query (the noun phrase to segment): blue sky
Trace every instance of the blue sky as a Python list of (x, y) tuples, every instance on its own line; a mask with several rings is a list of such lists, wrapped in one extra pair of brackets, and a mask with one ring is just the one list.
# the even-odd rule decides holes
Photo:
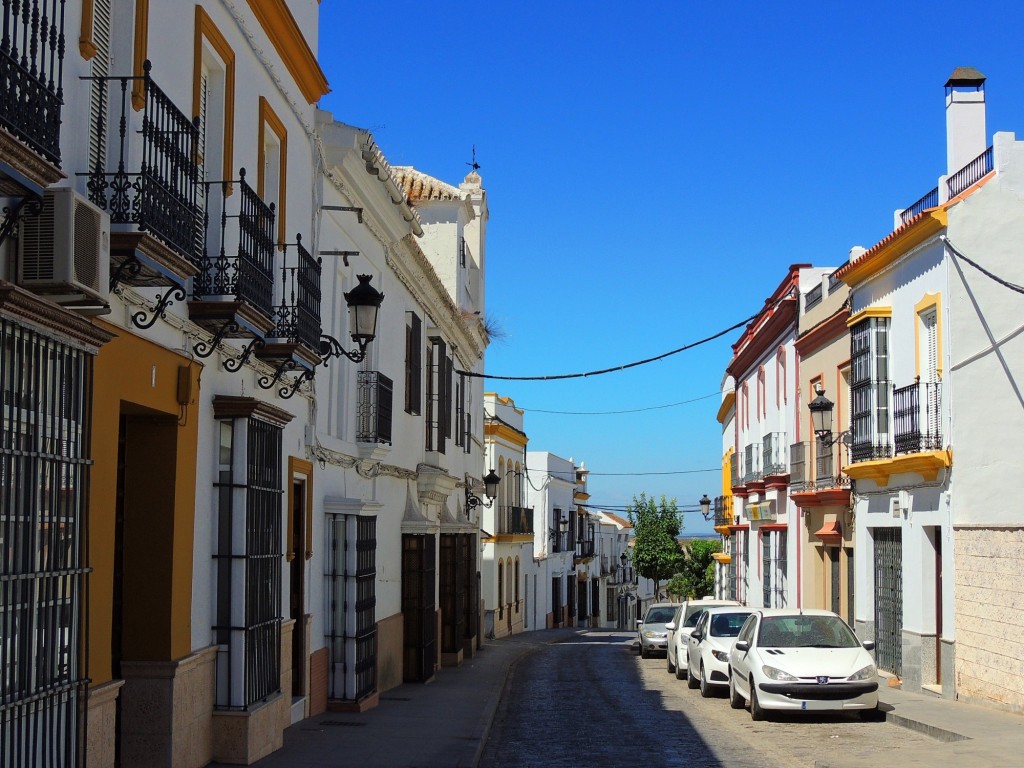
[[(494, 375), (537, 376), (592, 371), (652, 357), (712, 335), (755, 313), (793, 262), (838, 267), (854, 245), (871, 246), (891, 230), (893, 213), (931, 189), (945, 169), (944, 82), (956, 66), (974, 66), (987, 76), (988, 130), (1024, 133), (1024, 4), (994, 0), (972, 10), (961, 2), (719, 2), (430, 2), (354, 3), (329, 0), (321, 5), (320, 60), (333, 90), (320, 104), (338, 119), (371, 130), (392, 165), (410, 165), (455, 185), (466, 175), (473, 145), (491, 208), (487, 249), (487, 313), (504, 333), (487, 351), (486, 371)], [(587, 463), (593, 503), (611, 508), (628, 504), (635, 494), (668, 495), (688, 507), (720, 487), (721, 431), (715, 417), (721, 380), (738, 330), (699, 348), (620, 373), (554, 382), (487, 381), (486, 388), (511, 397), (524, 410), (530, 450), (546, 450)], [(686, 534), (710, 531), (697, 513), (685, 515)]]

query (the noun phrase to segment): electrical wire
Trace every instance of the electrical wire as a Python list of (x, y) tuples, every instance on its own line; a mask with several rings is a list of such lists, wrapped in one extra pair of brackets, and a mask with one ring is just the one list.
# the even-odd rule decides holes
[(653, 357), (613, 367), (580, 373), (534, 376), (507, 376), (458, 370), (459, 374), (470, 377), (512, 381), (547, 381), (589, 377), (621, 371), (658, 361), (717, 339), (732, 331), (744, 326), (751, 322), (764, 312), (763, 308), (753, 315), (714, 334), (697, 341)]
[(955, 247), (945, 235), (941, 235), (940, 238), (950, 250), (953, 254), (955, 258), (961, 259), (994, 281), (1018, 293), (1024, 294), (1024, 287), (1018, 285), (1010, 282), (990, 272), (963, 254), (960, 250)]
[(688, 400), (673, 403), (626, 410), (602, 411), (568, 411), (548, 410), (517, 406), (521, 410), (536, 413), (541, 413), (563, 415), (608, 415), (629, 414), (675, 407), (695, 402), (714, 397), (722, 396), (720, 392), (715, 392), (710, 394)]

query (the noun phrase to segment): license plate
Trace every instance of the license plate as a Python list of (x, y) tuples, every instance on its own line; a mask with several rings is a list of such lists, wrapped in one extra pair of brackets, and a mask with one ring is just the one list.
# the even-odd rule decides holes
[(824, 700), (801, 701), (801, 710), (827, 710), (836, 708), (836, 702)]

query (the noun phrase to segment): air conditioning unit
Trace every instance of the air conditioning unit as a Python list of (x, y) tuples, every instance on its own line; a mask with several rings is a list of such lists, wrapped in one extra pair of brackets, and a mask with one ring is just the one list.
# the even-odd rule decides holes
[(48, 296), (56, 302), (72, 304), (86, 297), (106, 304), (109, 293), (110, 243), (110, 220), (107, 214), (71, 188), (53, 188), (45, 191), (40, 214), (23, 216), (19, 223), (17, 281), (26, 289)]

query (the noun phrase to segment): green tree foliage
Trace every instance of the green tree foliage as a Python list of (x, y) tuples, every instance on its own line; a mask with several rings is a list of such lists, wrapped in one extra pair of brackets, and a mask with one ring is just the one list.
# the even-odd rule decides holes
[(681, 563), (681, 554), (677, 541), (683, 523), (675, 499), (668, 499), (663, 495), (659, 503), (642, 492), (627, 508), (629, 520), (634, 529), (634, 540), (631, 555), (632, 563), (636, 574), (655, 581), (655, 595), (660, 588), (660, 583), (677, 572)]
[(721, 542), (717, 540), (698, 540), (690, 541), (684, 549), (679, 572), (674, 575), (667, 585), (667, 590), (670, 594), (686, 598), (700, 598), (714, 593), (714, 560), (712, 555), (721, 551)]

